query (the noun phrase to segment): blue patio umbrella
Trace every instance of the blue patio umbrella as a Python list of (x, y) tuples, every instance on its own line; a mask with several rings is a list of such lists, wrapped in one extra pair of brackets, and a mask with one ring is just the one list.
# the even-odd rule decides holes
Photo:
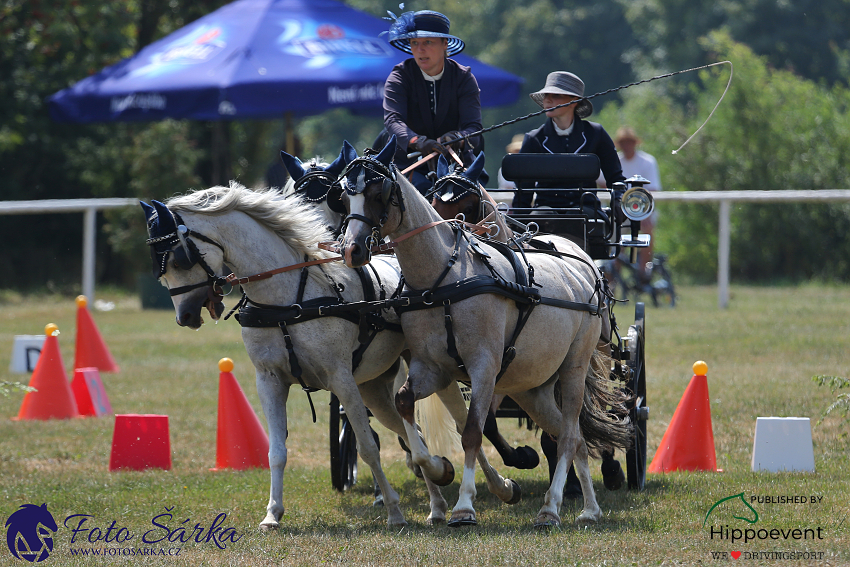
[[(280, 117), (287, 113), (304, 116), (343, 106), (356, 112), (381, 112), (384, 82), (393, 65), (409, 56), (389, 46), (383, 33), (390, 22), (359, 11), (334, 0), (238, 0), (203, 17), (141, 50), (138, 54), (109, 67), (49, 97), (51, 118), (60, 122), (149, 121), (167, 118), (209, 120)], [(482, 106), (506, 105), (517, 100), (523, 79), (460, 54), (452, 58), (471, 67), (480, 85)]]

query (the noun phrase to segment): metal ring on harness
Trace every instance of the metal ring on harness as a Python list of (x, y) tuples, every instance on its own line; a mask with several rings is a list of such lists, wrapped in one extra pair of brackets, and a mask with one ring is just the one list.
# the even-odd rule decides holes
[(300, 304), (294, 304), (290, 307), (297, 309), (297, 314), (293, 316), (294, 319), (298, 319), (301, 318), (303, 312), (302, 308)]
[[(422, 293), (423, 303), (426, 305), (433, 305), (433, 301), (432, 292), (431, 290), (427, 290)], [(426, 296), (430, 297), (431, 299), (429, 302), (426, 298), (425, 300)]]

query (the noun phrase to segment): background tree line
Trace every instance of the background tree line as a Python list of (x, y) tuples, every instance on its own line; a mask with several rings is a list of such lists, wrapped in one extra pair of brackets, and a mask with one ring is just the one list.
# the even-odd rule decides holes
[[(435, 9), (451, 17), (452, 32), (466, 40), (468, 54), (524, 77), (526, 93), (540, 88), (550, 70), (569, 69), (583, 78), (590, 94), (668, 72), (729, 58), (736, 66), (732, 87), (714, 117), (680, 154), (670, 154), (706, 119), (726, 85), (728, 66), (641, 85), (594, 99), (594, 118), (611, 132), (624, 123), (636, 128), (644, 141), (642, 148), (658, 158), (665, 190), (712, 190), (849, 188), (850, 137), (850, 0), (729, 0), (720, 4), (681, 0), (531, 0), (527, 2), (432, 0), (406, 3), (405, 10)], [(83, 125), (55, 124), (47, 114), (46, 97), (74, 82), (140, 50), (144, 46), (227, 3), (223, 0), (132, 0), (116, 3), (69, 0), (8, 0), (0, 8), (0, 200), (133, 196), (147, 200), (236, 179), (249, 186), (260, 184), (286, 138), (284, 120), (224, 122), (177, 121)], [(737, 205), (733, 212), (733, 280), (759, 282), (850, 279), (850, 206), (842, 204), (816, 205)], [(49, 285), (72, 292), (79, 281), (81, 223), (77, 215), (0, 216), (4, 264), (15, 270), (14, 286), (29, 290)], [(678, 276), (710, 282), (716, 272), (716, 206), (663, 204), (655, 249), (667, 252)], [(148, 270), (140, 210), (130, 208), (100, 216), (98, 280), (132, 287), (138, 273)], [(295, 127), (303, 157), (336, 155), (344, 138), (361, 150), (371, 144), (381, 127), (380, 117), (364, 118), (339, 110), (297, 120)], [(495, 171), (511, 137), (541, 124), (539, 117), (485, 135), (489, 169)], [(484, 110), (485, 127), (539, 110), (525, 95), (514, 106)], [(376, 0), (347, 0), (350, 5), (379, 17), (400, 7)]]

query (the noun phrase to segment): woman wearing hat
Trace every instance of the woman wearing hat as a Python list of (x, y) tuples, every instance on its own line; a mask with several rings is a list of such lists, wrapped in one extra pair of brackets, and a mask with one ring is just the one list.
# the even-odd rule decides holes
[[(584, 82), (575, 74), (563, 71), (549, 73), (544, 88), (529, 95), (542, 108), (553, 108), (546, 112), (547, 120), (541, 127), (526, 134), (519, 153), (590, 153), (599, 156), (601, 171), (609, 188), (616, 182), (624, 180), (618, 155), (613, 142), (608, 134), (600, 124), (584, 120), (593, 113), (592, 103), (584, 98)], [(535, 206), (562, 207), (577, 207), (579, 196), (575, 191), (560, 192), (542, 192), (537, 195)], [(531, 207), (534, 191), (518, 191), (511, 205), (515, 208)], [(536, 183), (533, 187), (558, 187), (557, 183)], [(596, 188), (595, 180), (589, 180), (585, 187)], [(576, 100), (580, 102), (559, 108), (554, 107)]]
[[(470, 140), (472, 144), (456, 139), (482, 129), (481, 120), (480, 89), (470, 68), (459, 64), (449, 57), (462, 51), (465, 46), (463, 41), (449, 33), (450, 21), (445, 15), (433, 11), (405, 12), (395, 20), (389, 31), (389, 43), (398, 49), (413, 56), (394, 67), (385, 84), (384, 99), (384, 121), (387, 134), (396, 136), (398, 144), (394, 161), (402, 169), (414, 162), (406, 156), (417, 151), (423, 156), (433, 153), (447, 154), (445, 146), (450, 146), (459, 154), (465, 166), (470, 165), (482, 142), (480, 136)], [(414, 182), (420, 190), (428, 190), (432, 184), (423, 176), (428, 172), (423, 166), (415, 171)], [(482, 182), (487, 183), (486, 173), (482, 173)]]

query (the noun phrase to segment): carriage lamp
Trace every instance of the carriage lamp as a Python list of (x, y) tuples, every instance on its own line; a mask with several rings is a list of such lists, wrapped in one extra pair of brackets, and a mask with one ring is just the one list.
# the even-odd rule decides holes
[(645, 188), (635, 186), (631, 188), (624, 193), (621, 199), (621, 208), (628, 219), (635, 221), (640, 221), (649, 217), (654, 209), (654, 200), (652, 196)]

